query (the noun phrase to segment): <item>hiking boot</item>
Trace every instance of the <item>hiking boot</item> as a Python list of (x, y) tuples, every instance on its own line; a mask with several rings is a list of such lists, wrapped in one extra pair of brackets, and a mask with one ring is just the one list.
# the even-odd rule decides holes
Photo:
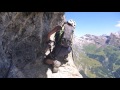
[(52, 63), (54, 63), (53, 66), (53, 73), (57, 73), (58, 72), (58, 68), (61, 66), (61, 62), (57, 60), (56, 60)]
[(59, 68), (61, 66), (61, 62), (57, 60), (56, 60), (54, 61), (53, 62), (53, 67)]
[(54, 67), (53, 69), (53, 73), (57, 73), (58, 72), (58, 68)]

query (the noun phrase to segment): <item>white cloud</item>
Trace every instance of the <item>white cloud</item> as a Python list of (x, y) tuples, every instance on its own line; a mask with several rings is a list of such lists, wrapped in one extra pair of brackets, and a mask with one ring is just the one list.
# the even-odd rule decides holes
[(120, 29), (120, 21), (117, 22), (119, 23), (115, 25), (115, 27), (119, 27)]

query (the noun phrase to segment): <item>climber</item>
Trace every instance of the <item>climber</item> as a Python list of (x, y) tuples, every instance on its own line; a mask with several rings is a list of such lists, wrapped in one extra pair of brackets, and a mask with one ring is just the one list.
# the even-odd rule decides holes
[(50, 65), (54, 66), (53, 67), (53, 70), (52, 70), (55, 74), (58, 70), (58, 69), (61, 65), (60, 59), (61, 59), (67, 62), (68, 60), (67, 58), (69, 53), (71, 52), (72, 48), (72, 40), (74, 31), (76, 24), (77, 23), (73, 20), (71, 19), (66, 22), (63, 22), (65, 23), (61, 26), (59, 25), (57, 26), (52, 30), (48, 33), (47, 39), (47, 43), (50, 47), (50, 43), (53, 41), (50, 40), (50, 36), (54, 33), (55, 33), (56, 31), (54, 44), (55, 46), (52, 51), (50, 49), (50, 52), (46, 57), (44, 60), (44, 63)]

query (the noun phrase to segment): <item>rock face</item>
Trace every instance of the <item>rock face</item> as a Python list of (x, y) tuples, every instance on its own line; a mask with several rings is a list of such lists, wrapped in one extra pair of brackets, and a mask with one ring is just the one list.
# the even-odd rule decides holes
[(47, 73), (49, 67), (48, 66), (43, 64), (42, 61), (44, 57), (45, 53), (46, 46), (45, 41), (47, 33), (54, 27), (59, 24), (63, 24), (62, 23), (64, 20), (64, 16), (63, 18), (64, 12), (1, 12), (0, 15), (0, 78), (46, 78), (48, 77), (46, 73)]
[(120, 47), (120, 33), (118, 32), (114, 33), (111, 33), (110, 36), (109, 40), (109, 44), (112, 45), (119, 47)]

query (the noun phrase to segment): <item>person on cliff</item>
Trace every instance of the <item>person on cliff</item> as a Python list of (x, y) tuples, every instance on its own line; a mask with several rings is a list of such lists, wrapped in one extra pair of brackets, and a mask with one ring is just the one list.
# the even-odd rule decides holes
[(61, 66), (61, 62), (59, 61), (63, 60), (67, 62), (68, 60), (67, 58), (69, 53), (71, 52), (72, 48), (72, 40), (74, 31), (76, 24), (77, 23), (73, 20), (71, 19), (66, 22), (63, 22), (65, 23), (61, 26), (57, 25), (59, 26), (57, 26), (52, 30), (48, 33), (47, 40), (47, 44), (49, 45), (51, 43), (50, 36), (55, 33), (56, 33), (55, 35), (55, 39), (54, 43), (55, 47), (53, 49), (46, 57), (45, 59), (44, 57), (44, 63), (50, 65), (52, 65), (53, 69), (52, 72), (53, 70), (53, 74), (54, 73), (58, 72), (58, 68)]

